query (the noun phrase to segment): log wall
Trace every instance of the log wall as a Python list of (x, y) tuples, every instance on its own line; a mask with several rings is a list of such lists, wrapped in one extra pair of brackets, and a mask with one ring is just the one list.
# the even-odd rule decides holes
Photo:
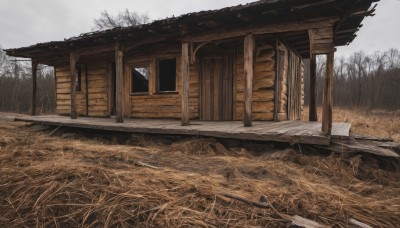
[[(274, 92), (275, 70), (275, 47), (266, 40), (256, 40), (254, 75), (253, 98), (253, 120), (273, 120), (274, 110)], [(234, 120), (243, 120), (244, 108), (244, 62), (243, 44), (241, 43), (237, 46), (236, 61), (236, 108), (234, 116)]]
[[(77, 65), (81, 70), (81, 91), (77, 91), (76, 95), (77, 111), (79, 116), (84, 116), (101, 117), (109, 116), (108, 103), (108, 97), (107, 66), (105, 60), (93, 60), (89, 61), (86, 61)], [(60, 115), (70, 115), (70, 80), (69, 65), (63, 65), (59, 66), (56, 66), (56, 71), (55, 75), (56, 81), (56, 99), (57, 105), (56, 112)], [(88, 99), (85, 98), (88, 94)], [(88, 83), (86, 86), (86, 80)]]
[(280, 98), (278, 110), (278, 121), (293, 120), (298, 120), (302, 118), (304, 103), (304, 65), (302, 59), (291, 50), (280, 44), (278, 49), (280, 53), (279, 60), (279, 67), (281, 71), (278, 76), (279, 90), (279, 96)]
[[(126, 117), (141, 118), (171, 118), (180, 119), (182, 111), (181, 89), (182, 85), (180, 66), (181, 59), (180, 46), (175, 46), (168, 49), (157, 48), (163, 53), (152, 49), (141, 50), (124, 56), (124, 113)], [(111, 105), (109, 95), (111, 80), (111, 69), (110, 64), (111, 60), (86, 58), (89, 60), (80, 62), (82, 71), (81, 75), (82, 91), (77, 93), (77, 108), (79, 116), (85, 116), (102, 117), (111, 116)], [(275, 70), (276, 66), (275, 47), (269, 40), (256, 39), (254, 74), (253, 99), (253, 120), (261, 120), (272, 121), (274, 116)], [(234, 101), (233, 120), (243, 120), (244, 108), (244, 63), (243, 42), (238, 42), (235, 49), (234, 70)], [(157, 77), (157, 59), (176, 58), (177, 86), (176, 92), (170, 93), (157, 93), (156, 83)], [(57, 109), (57, 113), (61, 115), (70, 115), (70, 88), (69, 65), (56, 66)], [(278, 110), (279, 120), (288, 120), (288, 84), (289, 50), (283, 46), (279, 46), (283, 59), (282, 73), (278, 77), (280, 99)], [(200, 66), (198, 58), (195, 64), (190, 65), (189, 89), (190, 93), (189, 107), (191, 119), (199, 119), (199, 90)], [(149, 66), (150, 71), (149, 80), (149, 94), (131, 94), (131, 67)], [(301, 75), (301, 85), (297, 87), (301, 89), (301, 100), (300, 105), (302, 113), (304, 102), (304, 66), (301, 62), (299, 71)], [(86, 76), (88, 83), (88, 91), (86, 91)], [(88, 104), (86, 104), (86, 92), (88, 96)]]
[[(64, 65), (62, 66), (56, 66), (55, 74), (56, 82), (56, 113), (60, 115), (70, 115), (71, 111), (70, 80), (70, 72), (69, 65)], [(81, 84), (82, 90), (76, 93), (76, 102), (78, 115), (83, 116), (86, 114), (86, 89), (85, 91), (86, 86), (85, 82), (86, 78), (86, 72), (84, 66), (80, 66), (81, 68)]]
[[(182, 108), (182, 99), (181, 92), (182, 88), (181, 65), (181, 56), (180, 49), (164, 54), (155, 53), (141, 54), (136, 54), (126, 57), (125, 64), (125, 81), (129, 88), (126, 89), (125, 95), (128, 95), (128, 108), (130, 110), (129, 117), (140, 118), (181, 118)], [(157, 72), (157, 59), (176, 58), (176, 71), (177, 75), (176, 82), (176, 92), (172, 93), (158, 93), (156, 88)], [(150, 70), (149, 81), (149, 93), (144, 95), (139, 95), (131, 94), (130, 88), (131, 80), (130, 69), (133, 67), (138, 67), (141, 66), (148, 66)], [(199, 116), (199, 77), (196, 63), (190, 66), (189, 85), (189, 103), (190, 119), (197, 119)]]

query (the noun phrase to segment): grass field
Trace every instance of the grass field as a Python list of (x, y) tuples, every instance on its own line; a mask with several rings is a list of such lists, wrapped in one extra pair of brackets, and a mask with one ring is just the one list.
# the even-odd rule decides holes
[[(287, 227), (293, 215), (298, 215), (333, 227), (352, 227), (348, 220), (352, 218), (375, 227), (397, 227), (400, 223), (400, 174), (398, 161), (390, 161), (367, 155), (342, 156), (308, 151), (306, 147), (296, 145), (292, 148), (277, 147), (272, 144), (262, 144), (202, 138), (188, 138), (119, 134), (72, 130), (39, 129), (28, 124), (0, 121), (0, 227), (124, 227), (141, 226), (169, 227), (173, 226), (202, 227)], [(387, 114), (380, 119), (376, 116), (365, 115), (361, 112), (339, 110), (335, 112), (335, 120), (347, 121), (355, 125), (354, 132), (376, 134), (383, 137), (398, 137), (398, 120)], [(260, 208), (223, 196), (229, 194), (266, 205), (266, 208)]]
[[(344, 122), (351, 123), (352, 127), (351, 131), (357, 134), (373, 136), (387, 138), (391, 138), (400, 143), (400, 111), (394, 112), (379, 110), (357, 109), (352, 110), (348, 109), (338, 108), (335, 107), (333, 110), (333, 122)], [(303, 120), (308, 121), (308, 107), (305, 107), (304, 111)], [(318, 114), (320, 120), (322, 115), (322, 110), (319, 108)]]

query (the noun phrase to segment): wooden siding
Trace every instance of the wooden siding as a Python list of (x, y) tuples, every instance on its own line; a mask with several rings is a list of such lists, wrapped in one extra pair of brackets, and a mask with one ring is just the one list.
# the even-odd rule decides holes
[[(70, 115), (71, 106), (70, 85), (70, 74), (69, 65), (65, 65), (63, 66), (56, 66), (55, 76), (56, 80), (56, 113), (60, 115)], [(80, 66), (81, 68), (81, 91), (77, 91), (76, 96), (76, 102), (78, 115), (83, 116), (86, 114), (86, 72), (84, 66)]]
[(303, 112), (304, 104), (304, 65), (301, 57), (297, 56), (294, 52), (287, 48), (283, 45), (279, 45), (279, 67), (281, 71), (278, 78), (280, 99), (279, 103), (278, 112), (278, 121), (291, 120), (300, 120), (302, 116)]
[[(160, 54), (134, 55), (126, 57), (125, 70), (125, 78), (126, 84), (129, 88), (126, 89), (125, 95), (129, 97), (128, 102), (129, 107), (124, 107), (130, 110), (128, 117), (141, 118), (181, 118), (182, 108), (181, 90), (182, 86), (182, 81), (180, 69), (181, 59), (178, 49), (174, 52), (170, 52), (167, 54)], [(176, 58), (176, 93), (158, 93), (156, 84), (157, 76), (157, 59)], [(149, 93), (145, 95), (139, 95), (131, 94), (131, 81), (130, 68), (136, 66), (149, 66), (150, 71), (149, 80)], [(197, 119), (199, 111), (199, 77), (197, 68), (197, 64), (195, 64), (190, 66), (189, 85), (189, 92), (190, 98), (189, 103), (190, 119)]]
[[(88, 116), (101, 117), (109, 116), (107, 105), (108, 101), (107, 94), (108, 96), (107, 72), (106, 61), (92, 61), (79, 64), (78, 65), (81, 69), (81, 91), (77, 92), (76, 96), (77, 110), (79, 116), (86, 116), (87, 112), (86, 108), (87, 104), (86, 98), (86, 94), (88, 94)], [(60, 66), (57, 66), (55, 75), (56, 79), (56, 93), (57, 105), (56, 112), (60, 115), (70, 115), (70, 107), (71, 103), (70, 96), (70, 84), (69, 65), (64, 65)], [(86, 80), (88, 84), (86, 87)]]
[[(180, 69), (181, 59), (179, 46), (166, 49), (162, 53), (149, 49), (124, 56), (124, 112), (126, 117), (139, 118), (172, 118), (177, 119), (181, 118), (182, 108), (181, 90), (182, 82)], [(105, 117), (111, 115), (111, 97), (109, 93), (111, 89), (111, 64), (112, 60), (88, 58), (79, 64), (82, 68), (82, 91), (77, 93), (77, 109), (80, 116), (88, 115), (94, 117)], [(275, 64), (275, 48), (269, 40), (257, 39), (256, 41), (253, 96), (253, 121), (262, 120), (269, 121), (273, 120), (274, 114)], [(234, 64), (233, 69), (234, 73), (233, 120), (243, 120), (244, 104), (244, 63), (243, 42), (238, 42), (235, 47)], [(278, 78), (280, 99), (278, 110), (278, 120), (288, 120), (288, 96), (289, 52), (293, 53), (281, 44), (279, 48), (282, 60), (277, 65), (283, 69)], [(176, 92), (168, 93), (157, 93), (157, 60), (176, 57)], [(57, 109), (57, 113), (61, 115), (70, 115), (70, 88), (69, 65), (56, 66)], [(190, 96), (189, 107), (191, 119), (199, 119), (199, 100), (200, 57), (190, 67), (189, 86)], [(149, 80), (149, 94), (131, 94), (131, 68), (139, 66), (149, 66), (150, 71)], [(301, 97), (299, 106), (301, 116), (304, 104), (304, 66), (301, 61), (298, 69), (291, 69), (301, 74), (299, 81), (301, 85), (296, 87), (301, 89)], [(86, 104), (86, 92), (88, 95), (88, 104)], [(300, 62), (300, 58), (292, 54)], [(86, 77), (88, 83), (86, 91)]]
[[(254, 73), (253, 100), (253, 120), (273, 120), (274, 102), (274, 92), (275, 70), (275, 49), (271, 43), (270, 45), (267, 41), (261, 40), (256, 40), (256, 53)], [(237, 47), (236, 62), (236, 108), (234, 120), (243, 120), (244, 98), (244, 62), (243, 44), (239, 44)]]
[(88, 112), (89, 116), (98, 117), (102, 117), (110, 115), (108, 108), (108, 81), (107, 79), (108, 75), (107, 62), (104, 60), (99, 60), (97, 61), (92, 61), (87, 63), (88, 87)]

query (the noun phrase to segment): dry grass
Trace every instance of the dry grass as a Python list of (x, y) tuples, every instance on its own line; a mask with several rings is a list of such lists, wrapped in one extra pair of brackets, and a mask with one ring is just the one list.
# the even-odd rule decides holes
[[(334, 227), (351, 227), (348, 223), (348, 218), (354, 218), (375, 227), (398, 227), (400, 223), (400, 171), (382, 169), (383, 162), (370, 157), (356, 157), (349, 159), (333, 156), (319, 156), (303, 155), (290, 149), (281, 151), (268, 149), (256, 157), (239, 146), (227, 147), (215, 140), (195, 139), (176, 142), (169, 146), (154, 138), (126, 139), (127, 145), (110, 145), (115, 141), (113, 136), (88, 139), (84, 133), (75, 132), (78, 139), (64, 139), (58, 136), (48, 137), (48, 132), (30, 132), (27, 124), (0, 122), (0, 226), (11, 227), (129, 227), (157, 226), (236, 227), (260, 226), (265, 227), (280, 227), (289, 225), (288, 216), (299, 215)], [(224, 192), (257, 201), (264, 195), (273, 208), (260, 209), (223, 197)], [(139, 160), (161, 168), (153, 169), (136, 165)], [(121, 141), (124, 137), (117, 136)]]
[[(393, 138), (395, 141), (400, 142), (400, 111), (394, 111), (392, 112), (380, 110), (356, 109), (352, 110), (348, 109), (338, 108), (335, 107), (333, 110), (333, 122), (347, 122), (352, 124), (352, 132), (356, 133), (356, 134), (372, 136), (388, 138)], [(308, 106), (304, 110), (305, 112), (303, 116), (303, 120), (308, 120)], [(319, 108), (318, 113), (320, 119), (322, 115), (322, 110)]]

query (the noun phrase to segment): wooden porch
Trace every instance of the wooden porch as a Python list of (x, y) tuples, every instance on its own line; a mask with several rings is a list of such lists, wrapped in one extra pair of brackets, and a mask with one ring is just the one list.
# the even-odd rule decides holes
[(182, 126), (180, 120), (154, 119), (126, 119), (124, 123), (116, 123), (115, 118), (100, 118), (82, 117), (78, 119), (72, 119), (66, 116), (48, 115), (50, 116), (30, 116), (16, 117), (14, 121), (32, 122), (32, 123), (56, 126), (63, 126), (77, 128), (137, 133), (166, 134), (197, 136), (206, 136), (224, 138), (265, 141), (269, 141), (306, 144), (323, 145), (329, 145), (332, 138), (348, 138), (350, 133), (351, 124), (345, 123), (333, 123), (332, 136), (324, 135), (321, 130), (321, 123), (315, 122), (288, 121), (280, 122), (254, 121), (252, 127), (244, 127), (241, 121), (212, 122), (198, 121), (191, 121), (189, 126)]

